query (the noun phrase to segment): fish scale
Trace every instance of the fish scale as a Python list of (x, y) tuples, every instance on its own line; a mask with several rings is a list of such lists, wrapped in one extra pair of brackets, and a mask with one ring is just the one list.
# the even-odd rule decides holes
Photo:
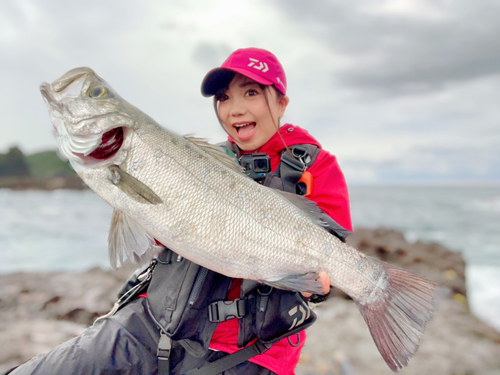
[[(161, 127), (151, 118), (125, 101), (103, 80), (88, 68), (75, 68), (51, 84), (42, 83), (41, 91), (49, 110), (60, 150), (87, 185), (115, 209), (110, 230), (109, 242), (110, 260), (113, 265), (122, 260), (125, 254), (132, 261), (148, 262), (152, 259), (155, 239), (182, 256), (198, 264), (227, 276), (254, 280), (284, 289), (322, 293), (321, 284), (315, 280), (319, 272), (327, 271), (332, 285), (347, 293), (357, 305), (369, 328), (375, 343), (385, 361), (394, 372), (406, 365), (416, 351), (427, 321), (433, 314), (433, 296), (436, 285), (432, 282), (366, 255), (347, 245), (325, 230), (318, 218), (321, 212), (314, 204), (299, 196), (274, 190), (258, 184), (241, 172), (241, 168), (218, 148), (194, 137), (183, 137)], [(123, 139), (106, 136), (116, 153), (106, 153), (107, 144), (100, 143), (104, 134), (115, 134), (118, 127), (123, 129)], [(91, 154), (99, 146), (108, 158), (94, 159)], [(103, 94), (92, 98), (94, 92)]]

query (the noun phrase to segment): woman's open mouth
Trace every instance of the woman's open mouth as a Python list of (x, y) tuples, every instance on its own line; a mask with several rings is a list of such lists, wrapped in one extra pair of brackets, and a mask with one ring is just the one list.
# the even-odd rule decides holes
[(124, 136), (123, 127), (119, 127), (111, 130), (103, 134), (101, 140), (101, 144), (87, 156), (100, 160), (109, 158), (113, 156), (120, 148), (123, 143)]
[(248, 139), (252, 137), (254, 135), (256, 128), (256, 123), (254, 122), (249, 122), (247, 123), (241, 123), (233, 125), (235, 128), (238, 134), (238, 138), (243, 141)]

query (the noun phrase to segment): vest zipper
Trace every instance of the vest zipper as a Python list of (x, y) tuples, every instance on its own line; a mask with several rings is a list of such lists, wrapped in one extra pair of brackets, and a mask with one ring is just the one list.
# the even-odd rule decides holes
[(188, 301), (188, 305), (191, 307), (194, 304), (198, 297), (201, 289), (201, 287), (208, 272), (207, 268), (202, 267), (198, 274), (194, 284), (193, 289), (191, 293)]

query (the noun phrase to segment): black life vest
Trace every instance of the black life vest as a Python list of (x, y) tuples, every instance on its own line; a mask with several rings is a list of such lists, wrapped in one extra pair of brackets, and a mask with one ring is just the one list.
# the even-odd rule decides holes
[[(241, 287), (240, 298), (235, 301), (226, 301), (227, 296), (233, 279), (217, 273), (193, 263), (179, 256), (169, 249), (165, 249), (153, 263), (147, 294), (147, 304), (149, 312), (161, 332), (158, 353), (160, 374), (167, 373), (171, 344), (171, 340), (177, 341), (190, 354), (197, 357), (203, 356), (208, 349), (211, 338), (219, 322), (234, 318), (239, 319), (238, 347), (243, 348), (253, 340), (258, 339), (255, 343), (236, 353), (227, 356), (211, 364), (189, 374), (200, 374), (219, 373), (265, 351), (274, 343), (296, 334), (311, 325), (315, 321), (316, 316), (300, 293), (275, 289), (251, 280), (243, 280)], [(305, 166), (295, 165), (292, 158), (287, 159), (287, 153), (283, 153), (281, 162), (277, 172), (267, 174), (264, 184), (269, 187), (300, 194), (296, 186), (304, 170), (314, 163), (321, 149), (313, 145), (296, 145), (291, 147), (292, 152), (300, 152), (304, 156)], [(325, 220), (329, 225), (329, 231), (343, 240), (349, 232), (343, 228), (325, 214)], [(234, 144), (227, 144), (238, 155), (239, 151)]]

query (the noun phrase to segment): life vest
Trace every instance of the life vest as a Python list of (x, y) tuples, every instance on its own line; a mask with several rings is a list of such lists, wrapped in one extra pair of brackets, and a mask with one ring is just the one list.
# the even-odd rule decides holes
[[(209, 348), (211, 338), (219, 322), (231, 319), (239, 319), (238, 347), (245, 348), (198, 369), (188, 372), (189, 375), (204, 374), (217, 374), (269, 349), (272, 344), (286, 337), (294, 335), (308, 327), (316, 320), (316, 315), (309, 307), (300, 293), (276, 289), (252, 280), (243, 280), (241, 287), (240, 298), (233, 301), (225, 301), (233, 279), (217, 273), (180, 257), (167, 247), (152, 264), (147, 271), (148, 276), (140, 276), (150, 284), (147, 288), (147, 305), (149, 313), (160, 329), (161, 335), (158, 348), (159, 374), (168, 374), (168, 362), (172, 340), (176, 341), (193, 356), (199, 357), (204, 355)], [(268, 174), (263, 184), (272, 188), (304, 195), (304, 190), (298, 186), (304, 171), (313, 164), (320, 150), (316, 145), (291, 145), (290, 150), (301, 158), (290, 158), (287, 152), (282, 154), (281, 162), (277, 170)], [(325, 228), (342, 240), (350, 233), (325, 214), (323, 220), (329, 225)], [(225, 146), (239, 157), (239, 149), (229, 141)], [(251, 345), (247, 346), (251, 341), (256, 341)], [(144, 286), (139, 289), (144, 292)]]

